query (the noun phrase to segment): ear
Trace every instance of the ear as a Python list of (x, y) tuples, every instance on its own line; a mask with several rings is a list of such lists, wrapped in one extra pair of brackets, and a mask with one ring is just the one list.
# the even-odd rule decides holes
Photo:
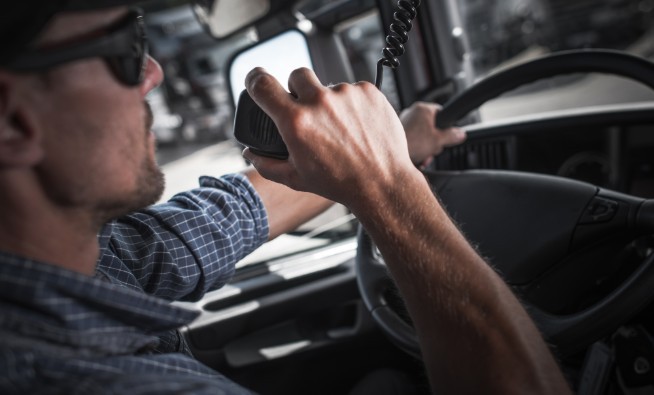
[(34, 123), (30, 121), (31, 115), (29, 103), (26, 99), (25, 95), (21, 95), (21, 89), (30, 89), (24, 78), (13, 73), (0, 69), (0, 169), (5, 168), (32, 166), (40, 162), (43, 156), (43, 149), (41, 145), (41, 136)]

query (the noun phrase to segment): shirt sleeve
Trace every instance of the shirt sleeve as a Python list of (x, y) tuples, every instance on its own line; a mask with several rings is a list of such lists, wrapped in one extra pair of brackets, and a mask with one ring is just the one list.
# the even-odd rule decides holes
[(166, 203), (155, 205), (107, 224), (99, 236), (101, 253), (98, 265), (98, 274), (117, 284), (141, 290), (149, 294), (171, 300), (198, 300), (208, 291), (221, 287), (232, 277), (236, 263), (266, 241), (269, 230), (267, 217), (262, 201), (245, 176), (234, 174), (219, 178), (205, 177), (200, 178), (200, 187), (174, 196)]

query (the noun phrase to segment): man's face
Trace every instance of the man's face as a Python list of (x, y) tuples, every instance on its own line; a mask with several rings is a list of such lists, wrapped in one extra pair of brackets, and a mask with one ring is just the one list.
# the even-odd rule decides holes
[[(135, 87), (126, 86), (118, 81), (101, 58), (97, 57), (64, 64), (48, 71), (31, 98), (39, 127), (42, 131), (45, 156), (37, 171), (47, 194), (58, 204), (73, 208), (82, 207), (97, 216), (96, 220), (102, 222), (156, 202), (163, 190), (163, 175), (156, 164), (154, 136), (151, 132), (152, 114), (144, 98), (147, 93), (161, 82), (162, 73), (158, 64), (149, 58), (144, 83)], [(40, 45), (49, 46), (91, 39), (99, 34), (98, 30), (121, 18), (126, 12), (125, 8), (110, 11), (58, 14), (43, 36)]]

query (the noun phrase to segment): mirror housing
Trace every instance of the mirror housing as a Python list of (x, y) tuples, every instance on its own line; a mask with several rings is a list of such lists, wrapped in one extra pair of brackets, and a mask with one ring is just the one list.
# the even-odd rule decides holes
[(224, 38), (246, 27), (251, 25), (268, 14), (270, 10), (270, 0), (193, 0), (192, 8), (198, 20), (204, 27), (209, 34), (216, 38)]

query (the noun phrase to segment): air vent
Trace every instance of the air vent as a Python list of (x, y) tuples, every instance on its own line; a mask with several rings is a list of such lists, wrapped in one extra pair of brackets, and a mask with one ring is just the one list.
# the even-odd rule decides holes
[(435, 170), (456, 170), (479, 169), (495, 169), (510, 170), (514, 168), (514, 140), (511, 138), (470, 141), (464, 144), (446, 149), (443, 153), (436, 157), (432, 165)]

